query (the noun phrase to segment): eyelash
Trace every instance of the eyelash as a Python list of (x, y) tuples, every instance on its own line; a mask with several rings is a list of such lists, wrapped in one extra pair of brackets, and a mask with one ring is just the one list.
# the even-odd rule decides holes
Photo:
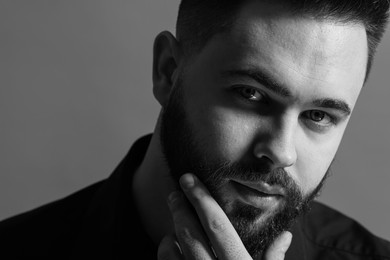
[[(319, 131), (323, 130), (337, 124), (338, 120), (337, 117), (333, 116), (330, 114), (326, 112), (319, 110), (306, 110), (308, 111), (304, 111), (301, 115), (305, 119), (311, 120), (310, 121), (311, 126), (315, 128)], [(234, 89), (240, 96), (243, 99), (247, 102), (253, 103), (257, 103), (260, 102), (265, 103), (267, 102), (266, 95), (265, 95), (255, 88), (247, 86), (245, 86), (239, 85), (241, 86), (236, 86)], [(322, 113), (323, 115), (323, 119), (319, 121), (314, 120), (312, 119), (313, 113)], [(258, 96), (259, 100), (253, 100), (248, 97), (250, 95), (250, 91), (257, 93), (258, 93)], [(328, 123), (320, 123), (323, 122), (324, 118), (326, 118), (327, 118)]]

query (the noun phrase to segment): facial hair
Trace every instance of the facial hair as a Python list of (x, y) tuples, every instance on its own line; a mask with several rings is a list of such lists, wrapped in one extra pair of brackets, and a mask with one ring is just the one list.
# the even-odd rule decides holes
[[(300, 188), (284, 169), (280, 168), (271, 170), (270, 160), (260, 158), (255, 163), (232, 162), (221, 159), (210, 159), (203, 150), (208, 147), (201, 147), (196, 140), (196, 126), (189, 121), (184, 108), (185, 98), (183, 91), (184, 87), (180, 77), (173, 87), (169, 100), (162, 113), (161, 122), (160, 140), (164, 156), (170, 171), (171, 176), (175, 179), (178, 190), (178, 181), (182, 174), (190, 172), (196, 175), (205, 185), (213, 197), (225, 212), (239, 235), (246, 248), (254, 259), (259, 257), (270, 244), (281, 232), (290, 228), (297, 217), (310, 209), (310, 203), (317, 195), (321, 189), (329, 173), (329, 169), (318, 186), (308, 195), (304, 195)], [(252, 206), (237, 201), (227, 211), (227, 202), (223, 200), (223, 196), (220, 192), (220, 188), (230, 179), (237, 179), (254, 182), (261, 181), (271, 185), (278, 185), (286, 191), (285, 200), (282, 206), (262, 224), (257, 221), (265, 212)]]

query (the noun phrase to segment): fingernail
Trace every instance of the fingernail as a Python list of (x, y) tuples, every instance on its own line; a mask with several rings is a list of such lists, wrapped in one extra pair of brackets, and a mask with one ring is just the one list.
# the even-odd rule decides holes
[(180, 181), (181, 187), (185, 190), (187, 190), (191, 188), (195, 185), (195, 180), (193, 175), (189, 173), (185, 173), (180, 179)]

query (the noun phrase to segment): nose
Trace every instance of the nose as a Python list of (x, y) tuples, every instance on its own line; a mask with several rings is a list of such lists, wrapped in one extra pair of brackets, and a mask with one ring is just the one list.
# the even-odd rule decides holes
[(283, 168), (288, 167), (294, 165), (297, 159), (296, 144), (295, 135), (296, 128), (294, 122), (289, 122), (286, 120), (283, 122), (275, 123), (268, 130), (259, 137), (254, 147), (254, 154), (256, 158), (263, 159), (268, 159), (271, 163), (272, 167), (277, 168)]

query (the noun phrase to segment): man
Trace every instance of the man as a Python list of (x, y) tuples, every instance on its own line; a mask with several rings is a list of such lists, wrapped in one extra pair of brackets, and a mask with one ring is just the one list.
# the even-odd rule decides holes
[(179, 10), (176, 37), (168, 32), (162, 32), (156, 38), (154, 48), (153, 79), (154, 94), (162, 108), (154, 133), (138, 140), (110, 178), (95, 184), (66, 198), (4, 221), (0, 226), (2, 252), (8, 256), (35, 256), (65, 259), (97, 258), (102, 259), (317, 259), (390, 259), (390, 243), (375, 236), (353, 220), (332, 209), (313, 201), (323, 185), (362, 87), (367, 79), (376, 47), (382, 36), (387, 21), (389, 1), (325, 1), (249, 0), (245, 1), (183, 0)]

